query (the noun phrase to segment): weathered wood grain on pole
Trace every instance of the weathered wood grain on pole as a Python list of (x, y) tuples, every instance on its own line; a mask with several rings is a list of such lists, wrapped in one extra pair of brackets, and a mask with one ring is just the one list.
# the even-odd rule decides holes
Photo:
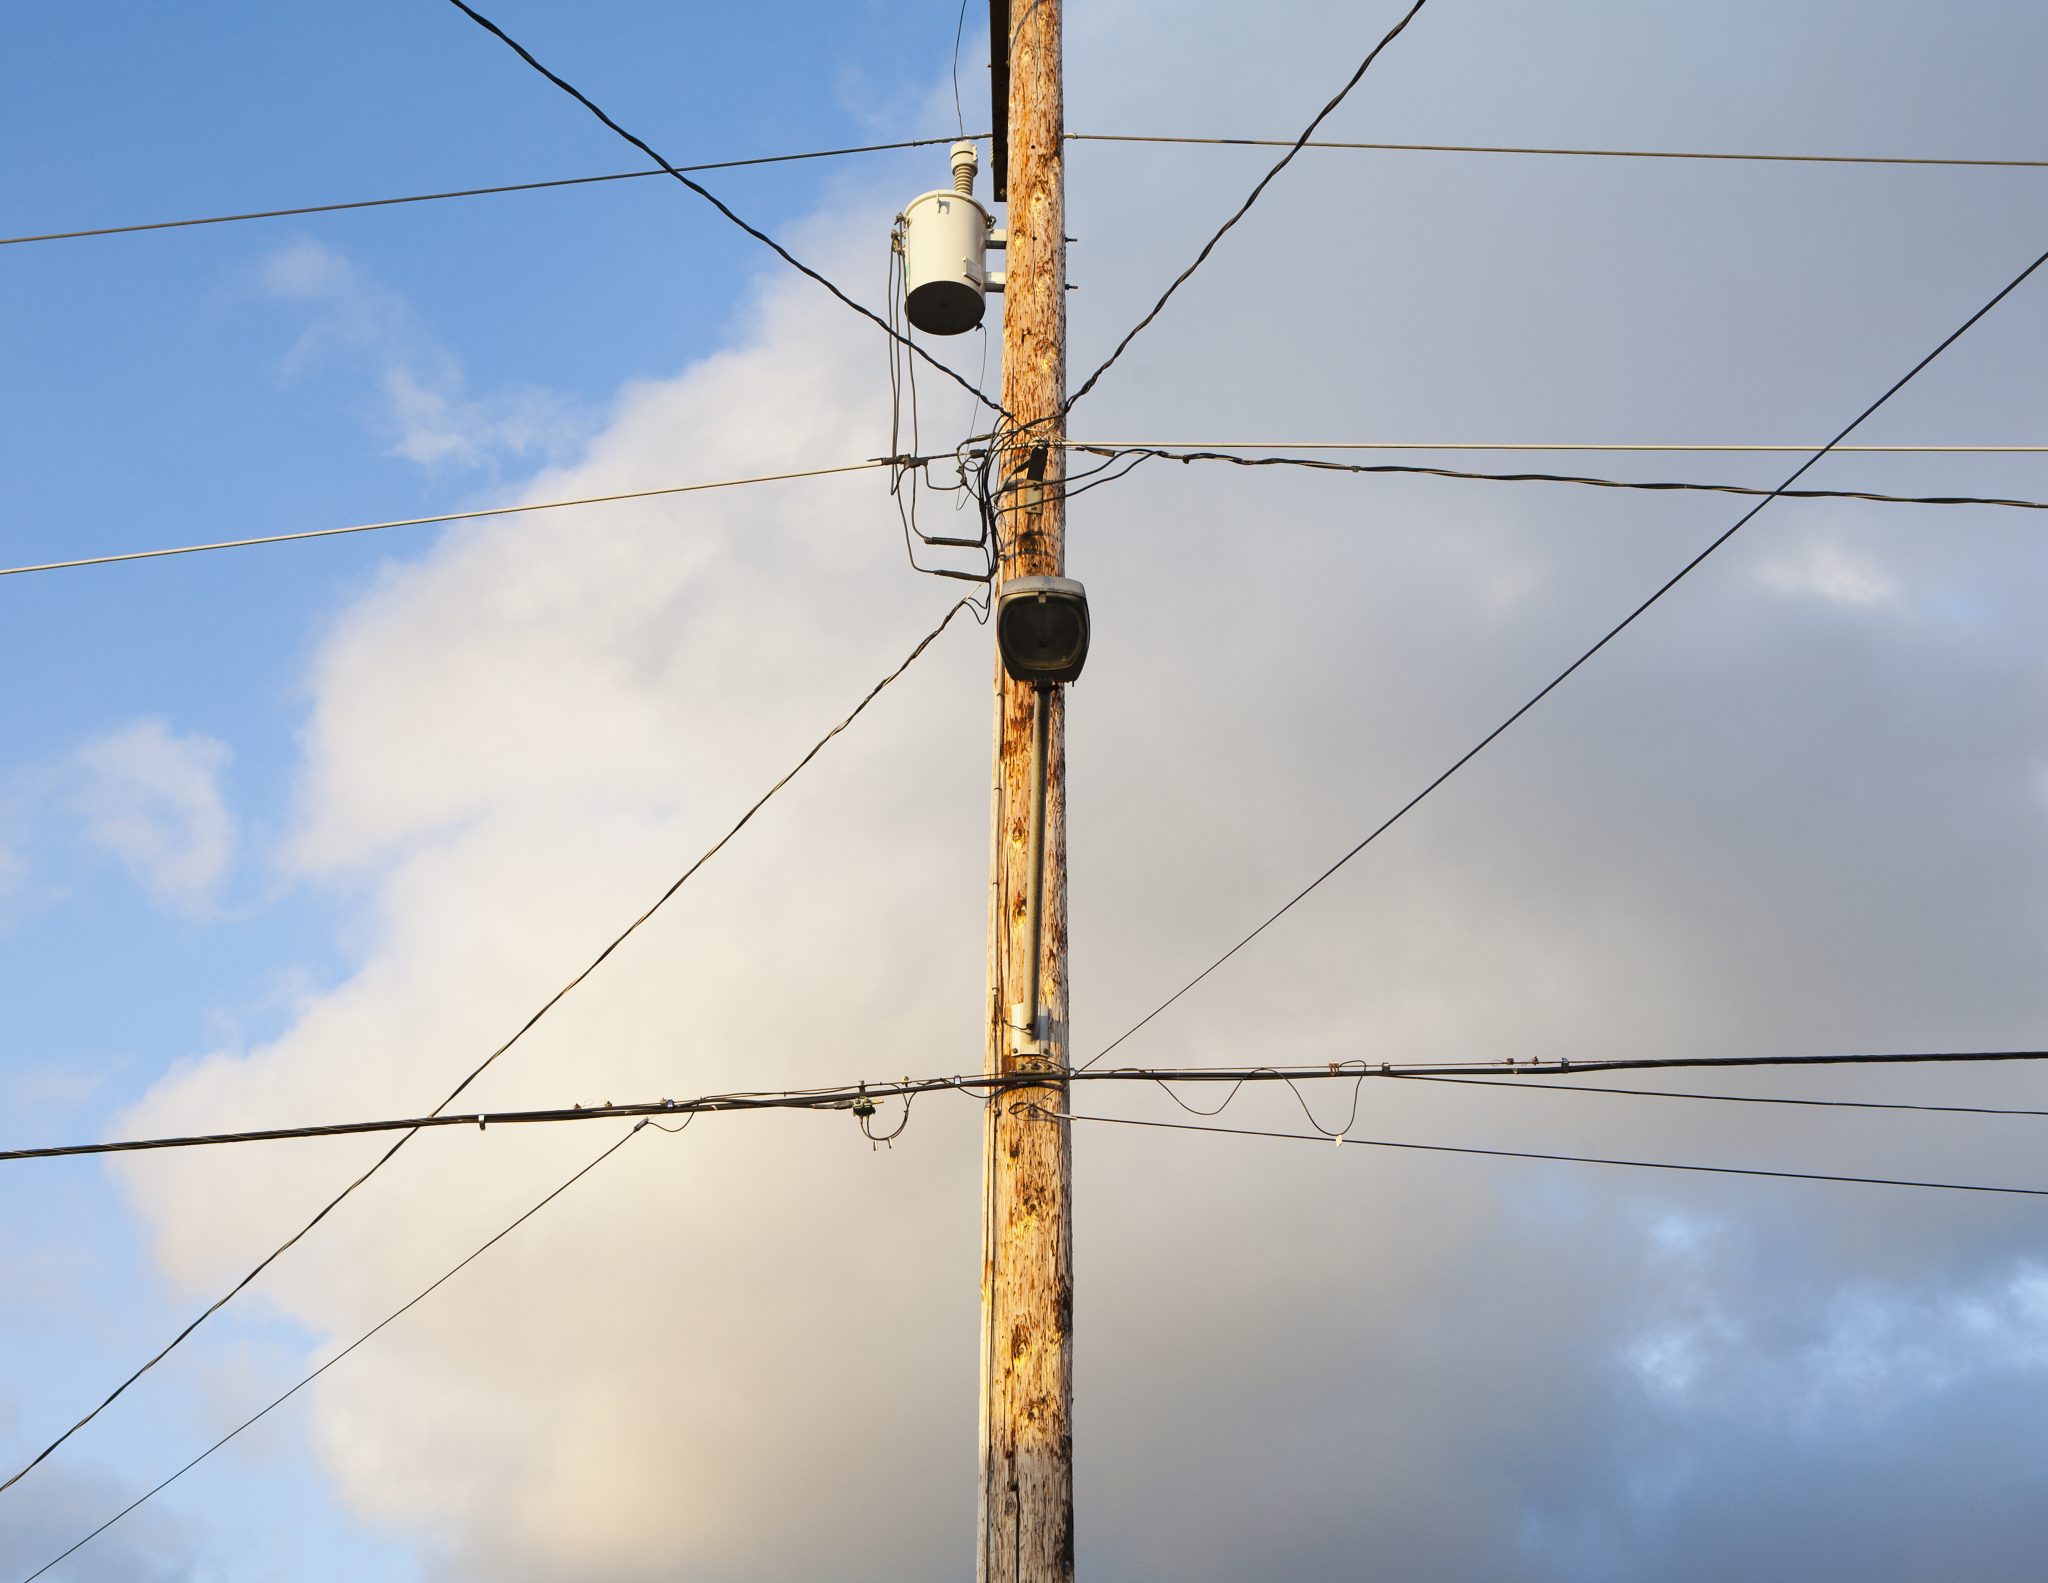
[[(983, 1284), (981, 1541), (978, 1574), (983, 1583), (1069, 1583), (1074, 1575), (1072, 1452), (1072, 1248), (1069, 1126), (1033, 1118), (1030, 1110), (1065, 1111), (1066, 1086), (1049, 1077), (1046, 1087), (1009, 1091), (990, 1106), (987, 1120)], [(1002, 442), (1002, 577), (1064, 573), (1065, 252), (1060, 0), (1011, 0), (1009, 24), (1008, 210), (1002, 401), (1010, 416)], [(1064, 687), (1050, 699), (1040, 1000), (1050, 1015), (1050, 1036), (1037, 1062), (1012, 1053), (1011, 1004), (1026, 997), (1033, 689), (1010, 681), (997, 660), (987, 1069), (1064, 1068), (1068, 1059), (1068, 1007)]]

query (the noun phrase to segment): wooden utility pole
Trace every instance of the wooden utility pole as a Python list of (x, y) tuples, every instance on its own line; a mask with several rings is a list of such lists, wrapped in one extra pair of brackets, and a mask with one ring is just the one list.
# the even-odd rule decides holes
[[(1034, 947), (1028, 910), (1032, 857), (1034, 686), (1011, 681), (998, 658), (993, 797), (987, 1070), (994, 1073), (1044, 1072), (1046, 1082), (995, 1094), (986, 1121), (979, 1583), (1069, 1583), (1074, 1575), (1072, 1448), (1072, 1241), (1070, 1125), (1042, 1117), (1066, 1109), (1067, 1087), (1055, 1075), (1069, 1060), (1063, 687), (1048, 688), (1041, 937)], [(993, 59), (1007, 64), (1007, 169), (993, 173), (1008, 202), (1002, 400), (1008, 414), (1000, 438), (1002, 581), (1025, 575), (1063, 575), (1066, 347), (1061, 0), (1012, 0), (991, 5)], [(1012, 1014), (1035, 976), (1047, 1017), (1044, 1040), (1019, 1039)], [(1041, 952), (1034, 976), (1028, 953)]]

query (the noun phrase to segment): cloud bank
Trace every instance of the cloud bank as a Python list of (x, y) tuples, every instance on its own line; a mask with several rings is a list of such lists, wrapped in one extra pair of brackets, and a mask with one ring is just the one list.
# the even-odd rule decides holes
[[(2048, 1317), (2037, 1215), (2020, 1202), (1696, 1179), (1082, 1128), (1079, 1148), (1082, 1549), (1099, 1578), (1931, 1576), (2030, 1577), (2045, 1460), (2025, 1427), (2048, 1401)], [(2035, 547), (1978, 518), (1934, 536), (1877, 506), (1820, 516), (1785, 507), (1128, 1054), (1158, 1062), (1801, 1050), (2038, 1040), (2044, 855), (2037, 730), (2047, 679), (2029, 632), (2047, 566)], [(951, 592), (909, 576), (878, 479), (859, 477), (465, 527), (386, 571), (335, 623), (313, 657), (291, 870), (362, 895), (358, 962), (272, 1043), (211, 1053), (167, 1078), (123, 1124), (149, 1130), (379, 1113), (432, 1102), (652, 897), (934, 621)], [(649, 1134), (308, 1393), (308, 1435), (342, 1502), (452, 1580), (959, 1576), (971, 1560), (978, 1126), (970, 1108), (932, 1102), (878, 1155), (840, 1117), (709, 1118), (680, 1138)], [(1076, 504), (1071, 559), (1094, 595), (1098, 648), (1072, 703), (1075, 1019), (1088, 1055), (1427, 781), (1724, 523), (1728, 507), (1405, 482), (1197, 475), (1161, 466)], [(979, 1061), (989, 659), (958, 631), (475, 1092), (478, 1105), (637, 1098), (972, 1067)], [(1608, 425), (1669, 349), (1576, 348), (1612, 389), (1563, 414), (1479, 320), (1499, 311), (1534, 341), (1578, 311), (1652, 312), (1655, 284), (1591, 279), (1459, 317), (1471, 213), (1512, 214), (1510, 191), (1447, 197), (1435, 177), (1377, 167), (1331, 224), (1373, 311), (1306, 327), (1246, 306), (1289, 262), (1314, 189), (1282, 188), (1077, 428), (1417, 433), (1433, 416)], [(876, 455), (887, 426), (872, 335), (804, 284), (770, 277), (726, 350), (621, 395), (587, 450), (521, 487), (541, 499)], [(2007, 1181), (2030, 1179), (2028, 1126), (1388, 1084), (1364, 1090), (1361, 1135)], [(602, 1147), (594, 1129), (421, 1138), (260, 1294), (331, 1348), (384, 1315)], [(218, 1288), (373, 1155), (352, 1141), (265, 1158), (150, 1161), (125, 1173), (163, 1269), (194, 1295)], [(1165, 167), (1126, 224), (1077, 253), (1079, 334), (1101, 340), (1172, 266), (1233, 181), (1208, 164)], [(1207, 91), (1251, 123), (1288, 114), (1319, 76), (1251, 21), (1221, 19), (1113, 102), (1133, 118)], [(865, 278), (891, 198), (875, 192), (814, 220), (804, 244), (842, 278)], [(1456, 24), (1418, 37), (1392, 108), (1461, 82)], [(1229, 1123), (1298, 1126), (1285, 1094), (1240, 1100)], [(1109, 162), (1076, 173), (1076, 212), (1108, 213)], [(1752, 387), (1737, 378), (1666, 416), (1705, 421)], [(1973, 1080), (1973, 1097), (2021, 1102), (2033, 1078), (2005, 1071)], [(1862, 1096), (1940, 1094), (1910, 1072), (1859, 1079)], [(1075, 59), (1108, 59), (1136, 14), (1112, 13)], [(1295, 26), (1349, 39), (1364, 23), (1311, 4)], [(1754, 396), (1766, 416), (1826, 405), (1807, 389)], [(1178, 1118), (1156, 1093), (1090, 1103)], [(1475, 397), (1463, 364), (1484, 350), (1498, 386)]]

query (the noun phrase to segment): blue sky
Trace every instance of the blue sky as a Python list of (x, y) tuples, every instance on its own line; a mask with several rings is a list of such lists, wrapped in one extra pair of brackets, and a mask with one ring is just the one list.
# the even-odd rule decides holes
[[(0, 579), (0, 669), (12, 679), (0, 792), (0, 1109), (10, 1141), (423, 1108), (643, 903), (937, 618), (949, 590), (910, 576), (878, 480)], [(1859, 1555), (1858, 1576), (2027, 1576), (2045, 1467), (2015, 1425), (2048, 1396), (2036, 1218), (2019, 1209), (1246, 1151), (1118, 1132), (1082, 1138), (1082, 1545), (1099, 1577), (1322, 1576), (1370, 1542), (1412, 1578), (1729, 1576), (1766, 1554)], [(2037, 1042), (2047, 779), (2033, 519), (1834, 505), (1784, 506), (1161, 1035), (1149, 1055), (1703, 1051)], [(776, 1518), (789, 1504), (903, 1514), (889, 1575), (958, 1575), (971, 1513), (974, 1128), (967, 1112), (929, 1115), (886, 1157), (810, 1117), (640, 1143), (581, 1201), (57, 1573), (82, 1578), (807, 1576), (837, 1551)], [(887, 438), (879, 339), (667, 182), (0, 248), (6, 564), (860, 459)], [(2040, 249), (2039, 173), (1304, 156), (1075, 423), (1123, 439), (1823, 439)], [(1097, 597), (1098, 654), (1074, 704), (1076, 1024), (1107, 1038), (1404, 798), (1734, 515), (1727, 501), (1155, 469), (1076, 503), (1074, 565)], [(551, 1102), (971, 1066), (979, 1011), (986, 655), (958, 630), (486, 1093), (493, 1102)], [(636, 156), (444, 4), (126, 6), (17, 17), (1, 68), (7, 234), (628, 169)], [(2039, 16), (2018, 5), (1536, 9), (1436, 0), (1329, 128), (1338, 137), (2043, 157)], [(31, 1455), (362, 1163), (359, 1149), (10, 1169), (0, 1206), (0, 1450)], [(25, 1572), (172, 1468), (544, 1192), (593, 1141), (488, 1139), (421, 1155), (0, 1504), (0, 1557)], [(951, 133), (949, 5), (700, 9), (611, 4), (492, 13), (668, 155), (693, 161)], [(1073, 19), (1072, 127), (1271, 136), (1296, 129), (1391, 18), (1311, 0), (1261, 11), (1102, 5)], [(1442, 1140), (2033, 1181), (2029, 1122), (1868, 1124), (1407, 1091), (1375, 1103), (1374, 1128)], [(1257, 153), (1080, 146), (1072, 156), (1076, 367), (1091, 366), (1263, 168)], [(715, 191), (873, 301), (894, 209), (945, 176), (937, 150), (718, 174)], [(1874, 440), (2038, 443), (2045, 298), (2019, 295), (1871, 426)], [(2048, 495), (2040, 458), (1834, 459), (1816, 477), (1883, 488)], [(2030, 1075), (1860, 1077), (1857, 1094), (2040, 1104)], [(850, 1360), (821, 1405), (779, 1366), (825, 1326)], [(1774, 481), (1778, 460), (1668, 457), (1641, 474)], [(970, 131), (986, 116), (985, 52), (970, 15), (961, 81)]]
[[(463, 506), (493, 492), (527, 459), (492, 456), (423, 467), (388, 451), (367, 351), (345, 344), (300, 348), (308, 315), (265, 288), (266, 272), (295, 245), (337, 249), (352, 270), (409, 304), (394, 332), (459, 365), (459, 390), (533, 384), (557, 393), (587, 430), (622, 380), (667, 372), (716, 339), (753, 277), (752, 243), (649, 183), (630, 183), (532, 204), (478, 199), (455, 225), (412, 223), (433, 208), (283, 222), (11, 250), (4, 420), (21, 477), (1, 535), (10, 562), (304, 528)], [(12, 674), (7, 838), (4, 1106), (13, 1128), (53, 1136), (97, 1130), (179, 1054), (275, 1028), (295, 986), (339, 971), (347, 897), (280, 883), (244, 855), (278, 834), (291, 789), (310, 635), (373, 574), (389, 547), (343, 539), (316, 558), (249, 554), (22, 585), (0, 636)], [(452, 8), (357, 7), (323, 16), (232, 5), (20, 17), (8, 70), (6, 207), (22, 229), (44, 230), (632, 168), (637, 156), (549, 99)], [(810, 7), (799, 21), (810, 48), (782, 49), (737, 14), (708, 11), (652, 52), (644, 39), (675, 21), (662, 7), (605, 6), (578, 18), (565, 68), (599, 72), (654, 140), (696, 158), (739, 157), (948, 131), (903, 123), (906, 97), (940, 66), (939, 9)], [(40, 1324), (36, 1304), (7, 1304), (7, 1445), (29, 1449), (163, 1340), (194, 1304), (155, 1281), (102, 1171), (58, 1169), (10, 1186), (16, 1233), (55, 1253), (53, 1276), (95, 1328)], [(156, 905), (121, 860), (81, 834), (60, 764), (87, 743), (139, 719), (234, 745), (220, 777), (242, 839), (199, 912)], [(222, 1485), (165, 1501), (199, 1512), (277, 1507), (266, 1554), (213, 1554), (208, 1574), (321, 1576), (407, 1575), (403, 1554), (349, 1528), (303, 1475), (260, 1476), (250, 1461)], [(106, 1496), (193, 1451), (193, 1385), (165, 1378), (163, 1395), (100, 1443)], [(729, 176), (721, 189), (771, 227), (814, 208), (840, 177), (823, 163)], [(299, 1333), (240, 1316), (219, 1357), (253, 1346), (288, 1361)], [(290, 1459), (297, 1436), (288, 1426), (266, 1448)], [(744, 75), (706, 65), (753, 60)]]

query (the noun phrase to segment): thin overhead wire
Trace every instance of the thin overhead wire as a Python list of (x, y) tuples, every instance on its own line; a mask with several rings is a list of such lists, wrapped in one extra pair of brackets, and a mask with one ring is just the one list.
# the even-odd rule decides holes
[[(2048, 1188), (1997, 1185), (1948, 1181), (1673, 1162), (1555, 1152), (1518, 1150), (1335, 1136), (1336, 1144), (1367, 1148), (1522, 1160), (1599, 1165), (1663, 1171), (2015, 1196), (2048, 1197)], [(1332, 1134), (1304, 1133), (1047, 1111), (1034, 1105), (1028, 1108), (1039, 1119), (1062, 1122), (1084, 1122), (1154, 1129), (1332, 1144)]]
[(1138, 1032), (1224, 965), (1379, 838), (1558, 688), (1731, 539), (1783, 492), (1790, 488), (1960, 338), (2048, 261), (2046, 250), (2030, 262), (1857, 415), (1828, 442), (1795, 468), (1769, 495), (1759, 500), (1686, 562), (1577, 657), (1408, 800), (1256, 926), (1083, 1065), (1091, 1067)]
[[(1312, 140), (1302, 146), (1307, 150), (1408, 152), (1586, 157), (1590, 158), (1997, 169), (2048, 169), (2048, 160), (1845, 155), (1368, 142)], [(309, 204), (176, 219), (0, 237), (1, 247), (334, 213), (636, 180), (671, 174), (668, 169), (658, 168), (539, 180), (346, 201)], [(892, 142), (691, 164), (674, 168), (691, 174), (937, 146), (956, 140), (952, 137), (925, 137)], [(1288, 147), (1286, 139), (1265, 139), (1068, 132), (1068, 142), (1245, 147)], [(966, 133), (957, 95), (957, 40), (956, 36), (956, 118), (963, 128), (957, 137), (980, 141), (987, 133)]]
[[(1356, 1060), (1308, 1066), (1101, 1068), (1067, 1074), (1074, 1082), (1230, 1085), (1232, 1092), (1249, 1084), (1399, 1079), (1654, 1097), (1989, 1115), (2048, 1116), (2048, 1110), (1712, 1094), (1546, 1082), (1544, 1078), (1623, 1068), (1649, 1069), (2029, 1062), (2048, 1060), (2048, 1050), (1973, 1050), (1936, 1052), (1888, 1052), (1688, 1058), (1647, 1058), (1597, 1062), (1374, 1063)], [(0, 1149), (0, 1163), (453, 1128), (488, 1128), (787, 1110), (837, 1111), (948, 1090), (987, 1097), (1016, 1088), (1043, 1086), (1042, 1075), (975, 1072), (888, 1082), (859, 1081), (818, 1088), (728, 1092), (692, 1098), (449, 1114), (442, 1110), (427, 1116)]]
[[(131, 551), (0, 567), (0, 577), (71, 570), (386, 531), (634, 501), (891, 468), (903, 474), (923, 469), (938, 458), (913, 454), (830, 466), (606, 494)], [(1343, 473), (1413, 475), (1496, 482), (1539, 482), (1641, 491), (1687, 491), (1770, 497), (1771, 491), (1743, 486), (1694, 482), (1651, 482), (1541, 473), (1495, 473), (1394, 464), (1340, 464), (1313, 458), (1246, 458), (1217, 453), (1171, 451), (1157, 447), (1099, 445), (1092, 443), (1070, 445), (1071, 450), (1120, 458), (1231, 462), (1243, 466), (1286, 466)], [(1776, 492), (1787, 498), (1849, 499), (1902, 504), (2048, 509), (2048, 502), (2009, 497), (1901, 495), (1870, 491), (1793, 489)], [(917, 534), (927, 545), (965, 544), (980, 549), (987, 545), (986, 531), (978, 540), (958, 540)], [(982, 583), (984, 573), (940, 573)]]
[(892, 1098), (905, 1099), (944, 1089), (978, 1090), (1004, 1087), (1008, 1080), (999, 1076), (985, 1080), (967, 1075), (883, 1084), (859, 1083), (828, 1089), (727, 1093), (680, 1101), (668, 1099), (613, 1104), (451, 1114), (439, 1111), (426, 1116), (23, 1148), (0, 1151), (0, 1162), (197, 1148), (451, 1128), (500, 1128), (627, 1119), (792, 1110), (848, 1110), (860, 1103)]
[[(360, 200), (333, 202), (74, 230), (0, 237), (0, 246), (7, 246), (129, 234), (332, 213), (637, 180), (673, 174), (669, 169), (657, 168), (447, 190)], [(933, 137), (865, 145), (700, 163), (674, 168), (690, 174), (912, 149), (948, 143), (951, 138)]]
[(1518, 1089), (1527, 1092), (1585, 1093), (1633, 1097), (1760, 1105), (1968, 1115), (1991, 1115), (2021, 1117), (2048, 1117), (2048, 1109), (1740, 1094), (1718, 1094), (1692, 1090), (1675, 1090), (1575, 1083), (1528, 1083), (1519, 1079), (1463, 1077), (1424, 1073), (1408, 1074), (1410, 1080), (1479, 1087)]
[[(1299, 146), (1311, 150), (1409, 152), (1643, 160), (1718, 161), (1839, 165), (2005, 169), (2048, 169), (2048, 159), (2002, 159), (1676, 150), (1311, 140)], [(1133, 144), (1250, 147), (1291, 147), (1290, 139), (1277, 139), (1092, 133), (1069, 133), (1068, 141)]]
[[(906, 658), (872, 687), (849, 714), (829, 729), (649, 906), (610, 941), (583, 969), (544, 1001), (517, 1029), (469, 1071), (432, 1111), (438, 1117), (489, 1068), (605, 962), (753, 820), (755, 816), (835, 738), (844, 731), (939, 638), (969, 601), (961, 600), (950, 607), (938, 624), (914, 646)], [(387, 1164), (420, 1130), (409, 1129), (297, 1230), (122, 1381), (104, 1399), (0, 1485), (0, 1492), (10, 1487), (93, 1420), (145, 1374), (315, 1228), (345, 1200)]]
[(215, 1442), (24, 1579), (23, 1583), (34, 1582), (214, 1454), (389, 1326), (583, 1179), (635, 1137), (648, 1122), (641, 1122), (610, 1144), (566, 1180), (422, 1290)]
[(1348, 80), (1311, 121), (1282, 157), (1268, 170), (1237, 209), (1204, 245), (1194, 260), (1171, 283), (1138, 323), (1118, 342), (1109, 355), (1062, 404), (1066, 412), (1091, 391), (1103, 375), (1119, 360), (1127, 348), (1160, 314), (1179, 289), (1204, 264), (1225, 235), (1241, 221), (1268, 187), (1311, 139), (1316, 129), (1340, 106), (1385, 49), (1407, 28), (1427, 0), (1415, 0), (1408, 10), (1374, 46)]
[[(1247, 1085), (1278, 1082), (1290, 1088), (1308, 1120), (1327, 1136), (1335, 1136), (1318, 1121), (1298, 1086), (1304, 1082), (1356, 1079), (1351, 1110), (1355, 1119), (1359, 1090), (1365, 1078), (1456, 1081), (1470, 1080), (1483, 1086), (1545, 1086), (1573, 1092), (1582, 1085), (1546, 1083), (1544, 1079), (1600, 1070), (1863, 1065), (1986, 1063), (2048, 1059), (2048, 1051), (1856, 1052), (1810, 1055), (1757, 1055), (1728, 1057), (1626, 1058), (1594, 1062), (1507, 1060), (1475, 1063), (1376, 1063), (1354, 1060), (1307, 1067), (1086, 1068), (1065, 1074), (1070, 1081), (1116, 1080), (1153, 1082), (1181, 1108), (1206, 1119), (1224, 1112)], [(1187, 1103), (1176, 1090), (1182, 1084), (1228, 1084), (1228, 1089), (1220, 1103), (1206, 1109)], [(1963, 1113), (2029, 1115), (2035, 1112), (1997, 1107), (1948, 1107)], [(1871, 1102), (1858, 1108), (1942, 1109), (1946, 1107), (1892, 1106)], [(1665, 1097), (1694, 1097), (1665, 1090), (1642, 1090), (1644, 1094)], [(1632, 1090), (1586, 1087), (1585, 1092), (1628, 1093)], [(1750, 1102), (1747, 1096), (1727, 1096), (1732, 1102)]]
[(960, 0), (952, 51), (951, 68), (951, 81), (956, 110), (956, 121), (958, 128), (958, 137), (962, 140), (966, 139), (964, 112), (961, 101), (959, 76), (960, 58), (968, 0)]
[(1116, 448), (1085, 445), (1069, 448), (1114, 459), (1137, 458), (1121, 477), (1146, 460), (1164, 460), (1187, 464), (1217, 461), (1247, 468), (1284, 467), (1345, 474), (1414, 476), (1499, 483), (1537, 483), (1629, 491), (1713, 493), (1760, 498), (1833, 499), (1930, 506), (1986, 506), (2030, 510), (2048, 510), (2048, 501), (2009, 497), (1909, 495), (1849, 489), (1770, 489), (1732, 484), (1691, 481), (1646, 481), (1541, 472), (1489, 472), (1409, 464), (1336, 462), (1318, 458), (1282, 456), (1242, 456), (1220, 451), (1180, 451), (1149, 447)]
[(888, 334), (903, 340), (910, 350), (973, 395), (993, 412), (1002, 413), (1001, 405), (967, 382), (963, 376), (890, 328), (884, 318), (847, 295), (839, 286), (797, 257), (767, 233), (745, 220), (732, 208), (638, 136), (629, 131), (580, 90), (550, 69), (499, 25), (462, 0), (449, 0), (450, 4), (513, 51), (527, 65), (590, 112), (603, 125), (658, 164), (679, 183), (710, 204), (729, 221), (768, 248), (802, 274), (827, 290), (832, 296)]
[(919, 458), (882, 458), (835, 466), (532, 503), (357, 524), (336, 527), (114, 553), (56, 561), (0, 567), (0, 577), (67, 570), (384, 531), (399, 528), (443, 524), (672, 496), (715, 490), (873, 470), (900, 462), (919, 463)]
[[(1368, 1063), (1377, 1074), (1400, 1077), (1420, 1075), (1490, 1075), (1505, 1072), (1520, 1079), (1624, 1071), (1695, 1070), (1895, 1065), (1989, 1064), (2048, 1060), (2048, 1049), (2009, 1049), (2001, 1050), (1870, 1052), (1718, 1056), (1581, 1058), (1519, 1061), (1511, 1058), (1489, 1062)], [(1300, 1077), (1305, 1073), (1298, 1068), (1289, 1075)]]

